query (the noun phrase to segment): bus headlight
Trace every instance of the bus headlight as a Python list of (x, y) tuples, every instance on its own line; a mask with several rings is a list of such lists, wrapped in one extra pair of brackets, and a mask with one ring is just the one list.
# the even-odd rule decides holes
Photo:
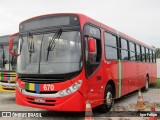
[(64, 94), (64, 92), (63, 91), (59, 91), (59, 93), (62, 97)]
[(82, 80), (80, 80), (76, 82), (72, 85), (66, 89), (59, 91), (60, 96), (66, 96), (72, 93), (73, 93), (79, 89), (82, 83)]
[(75, 90), (78, 88), (77, 84), (75, 84), (71, 87)]
[(69, 88), (65, 91), (69, 94), (72, 92), (70, 88)]

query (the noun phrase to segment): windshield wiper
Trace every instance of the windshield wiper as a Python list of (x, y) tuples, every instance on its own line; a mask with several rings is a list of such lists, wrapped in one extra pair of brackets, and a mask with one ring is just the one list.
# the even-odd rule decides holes
[(21, 52), (23, 43), (24, 40), (23, 37), (20, 37), (19, 39), (19, 43), (18, 46), (19, 48), (17, 52), (20, 56)]
[(28, 52), (30, 53), (29, 56), (29, 62), (31, 62), (32, 53), (36, 52), (34, 50), (34, 46), (33, 37), (29, 32), (28, 34)]
[(49, 52), (54, 50), (55, 46), (56, 42), (55, 44), (55, 39), (59, 39), (62, 33), (62, 29), (58, 29), (55, 33), (51, 40), (50, 40), (47, 50), (47, 56), (46, 61), (48, 61), (49, 53)]
[(34, 53), (34, 45), (33, 36), (29, 33), (28, 37), (28, 41), (29, 47), (28, 45), (28, 50), (30, 53)]

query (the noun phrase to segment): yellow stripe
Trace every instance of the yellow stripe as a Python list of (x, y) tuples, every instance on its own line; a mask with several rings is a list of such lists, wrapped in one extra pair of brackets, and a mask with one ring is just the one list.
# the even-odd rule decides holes
[(17, 77), (12, 77), (12, 82), (15, 82), (15, 78)]
[(10, 75), (16, 75), (16, 72), (10, 72)]
[(12, 82), (12, 78), (11, 76), (9, 82)]
[(12, 82), (15, 82), (15, 77), (12, 77)]
[(29, 83), (29, 90), (34, 91), (34, 83)]
[(14, 82), (14, 77), (10, 77), (10, 82)]

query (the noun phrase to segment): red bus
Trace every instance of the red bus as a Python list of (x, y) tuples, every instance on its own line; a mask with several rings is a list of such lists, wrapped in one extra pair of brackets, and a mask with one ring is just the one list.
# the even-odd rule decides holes
[[(17, 61), (16, 57), (9, 55), (8, 49), (9, 43), (10, 35), (4, 35), (6, 36), (1, 36), (0, 39), (0, 91), (7, 92), (14, 92), (15, 90), (15, 82), (16, 72), (15, 74)], [(18, 47), (18, 34), (17, 32), (14, 36), (15, 42), (14, 40), (13, 47), (14, 52), (16, 52)]]
[(90, 100), (92, 108), (97, 107), (100, 111), (105, 112), (109, 111), (114, 101), (112, 98), (118, 98), (131, 92), (144, 87), (147, 91), (150, 84), (156, 79), (156, 60), (155, 49), (143, 43), (101, 23), (93, 19), (81, 14), (68, 13), (62, 14), (52, 14), (35, 17), (27, 20), (20, 23), (19, 28), (19, 43), (17, 63), (16, 101), (16, 103), (20, 105), (51, 110), (62, 111), (84, 111), (86, 101)]

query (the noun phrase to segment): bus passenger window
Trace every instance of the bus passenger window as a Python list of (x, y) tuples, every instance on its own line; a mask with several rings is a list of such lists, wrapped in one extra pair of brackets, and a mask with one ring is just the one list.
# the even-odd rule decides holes
[(149, 57), (150, 59), (149, 54), (149, 49), (146, 49), (146, 57), (148, 63), (149, 61)]
[(146, 56), (145, 49), (146, 48), (142, 47), (142, 61), (145, 62), (146, 60)]
[(109, 33), (105, 32), (104, 37), (105, 35), (105, 55), (107, 60), (117, 60), (118, 58), (118, 52), (117, 41), (117, 37), (116, 36)]
[(155, 51), (153, 51), (153, 62), (155, 63), (156, 62), (156, 58)]
[(136, 49), (137, 57), (137, 61), (141, 61), (141, 54), (140, 45), (136, 45)]
[(150, 62), (153, 62), (152, 54), (152, 50), (148, 50), (150, 51)]
[(130, 59), (131, 61), (135, 61), (136, 59), (136, 53), (135, 48), (135, 44), (131, 42), (129, 42), (130, 50)]
[(129, 60), (129, 57), (128, 52), (129, 54), (128, 49), (128, 41), (122, 38), (121, 39), (121, 59), (124, 60)]

